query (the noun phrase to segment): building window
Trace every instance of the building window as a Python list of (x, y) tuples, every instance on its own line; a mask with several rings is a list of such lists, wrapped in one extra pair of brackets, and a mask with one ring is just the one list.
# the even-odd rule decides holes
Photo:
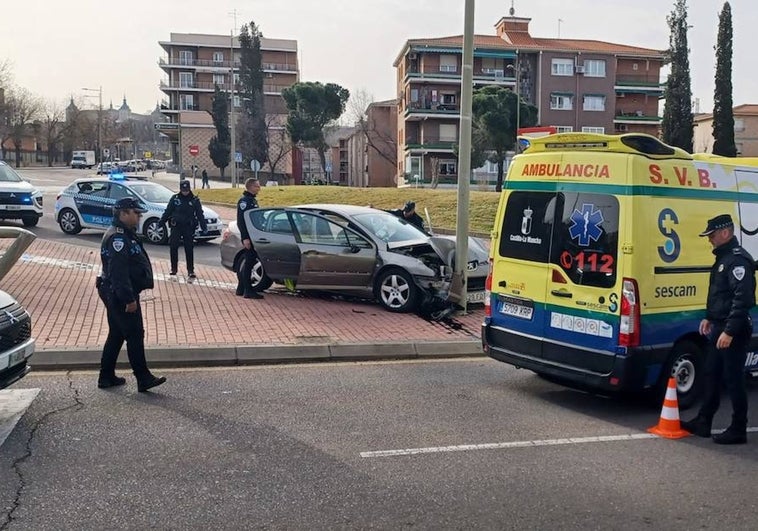
[(585, 77), (606, 77), (606, 60), (584, 60), (584, 73)]
[(440, 162), (439, 169), (439, 175), (446, 175), (450, 176), (457, 175), (456, 162), (455, 160), (444, 160)]
[(179, 64), (189, 66), (193, 65), (193, 55), (192, 51), (182, 50), (179, 53)]
[(223, 74), (213, 74), (213, 81), (214, 85), (218, 85), (222, 88), (225, 83), (225, 75)]
[(240, 107), (241, 103), (241, 99), (239, 95), (234, 95), (233, 98), (233, 103), (234, 107)]
[(574, 63), (572, 59), (558, 59), (554, 58), (552, 61), (552, 68), (551, 73), (555, 76), (572, 76), (574, 73)]
[(440, 72), (448, 72), (453, 73), (457, 72), (457, 56), (453, 55), (440, 55)]
[(573, 132), (573, 126), (554, 126), (556, 129), (556, 133), (564, 133)]
[(456, 94), (447, 94), (443, 93), (442, 95), (441, 93), (441, 101), (440, 103), (444, 105), (455, 105), (456, 103)]
[(734, 131), (737, 132), (741, 132), (745, 130), (744, 121), (744, 119), (740, 118), (735, 118), (734, 121)]
[(584, 126), (582, 128), (582, 132), (585, 133), (590, 133), (603, 134), (605, 133), (605, 129), (604, 127)]
[(599, 95), (584, 95), (583, 110), (585, 111), (605, 111), (605, 96)]
[(454, 124), (440, 124), (439, 129), (439, 140), (445, 142), (453, 142), (457, 141), (457, 126)]
[(573, 110), (573, 95), (567, 94), (563, 94), (553, 93), (550, 97), (550, 106), (551, 110)]
[(179, 106), (180, 110), (195, 110), (194, 105), (194, 96), (190, 94), (179, 94)]
[(193, 74), (190, 72), (180, 72), (179, 75), (180, 88), (193, 88)]
[(224, 56), (223, 52), (217, 51), (213, 53), (213, 62), (216, 63), (223, 63), (224, 59)]

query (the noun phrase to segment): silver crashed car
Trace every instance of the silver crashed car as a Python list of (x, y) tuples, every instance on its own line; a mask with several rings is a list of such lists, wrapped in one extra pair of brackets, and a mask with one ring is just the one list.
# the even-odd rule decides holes
[[(454, 264), (455, 236), (430, 236), (388, 212), (367, 207), (333, 204), (318, 204), (284, 208), (261, 208), (246, 212), (246, 223), (258, 257), (252, 273), (252, 285), (256, 291), (266, 290), (274, 283), (294, 285), (299, 290), (313, 290), (339, 293), (376, 300), (388, 310), (394, 312), (408, 312), (420, 309), (431, 309), (447, 304)], [(484, 302), (485, 280), (489, 271), (488, 252), (483, 242), (469, 237), (468, 292), (467, 302)], [(223, 235), (220, 249), (222, 265), (240, 272), (244, 258), (237, 223), (230, 223)]]

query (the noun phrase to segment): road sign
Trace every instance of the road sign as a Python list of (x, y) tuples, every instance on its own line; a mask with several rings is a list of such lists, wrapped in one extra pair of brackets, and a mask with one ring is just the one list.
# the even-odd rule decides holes
[(179, 124), (177, 123), (155, 123), (154, 125), (155, 129), (160, 130), (175, 130), (179, 128)]
[(261, 167), (261, 163), (258, 161), (254, 159), (250, 161), (250, 169), (256, 172), (260, 171)]
[(104, 148), (103, 151), (103, 155), (104, 157), (108, 157), (110, 154), (109, 148)]
[(189, 154), (193, 156), (197, 156), (198, 155), (200, 150), (198, 145), (190, 145), (189, 148)]
[(240, 163), (242, 162), (242, 153), (240, 152), (235, 152), (235, 162)]
[(151, 159), (152, 157), (152, 152), (150, 151), (145, 151), (144, 154), (144, 158), (147, 159)]

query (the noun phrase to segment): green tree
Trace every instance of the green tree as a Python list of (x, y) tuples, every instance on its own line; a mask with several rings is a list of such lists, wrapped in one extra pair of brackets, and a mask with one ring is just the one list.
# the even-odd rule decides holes
[(243, 162), (247, 167), (254, 158), (263, 164), (267, 161), (269, 144), (263, 88), (263, 71), (261, 47), (262, 32), (252, 20), (248, 25), (243, 25), (240, 32), (240, 95), (242, 102), (241, 116), (236, 129), (238, 136), (238, 146), (243, 155)]
[(712, 127), (714, 140), (713, 153), (719, 155), (733, 157), (737, 155), (734, 133), (733, 98), (732, 72), (733, 38), (731, 6), (726, 1), (719, 16), (719, 26), (716, 50), (716, 64), (714, 98), (713, 119)]
[(674, 9), (668, 17), (667, 21), (671, 31), (669, 49), (667, 53), (671, 68), (664, 92), (665, 103), (662, 130), (663, 141), (670, 145), (679, 147), (691, 153), (693, 149), (693, 122), (691, 96), (691, 80), (689, 62), (689, 51), (687, 41), (687, 11), (686, 0), (676, 0)]
[(211, 139), (208, 146), (210, 157), (216, 167), (220, 169), (222, 179), (223, 178), (225, 169), (230, 164), (231, 150), (231, 139), (229, 125), (227, 97), (226, 93), (221, 91), (220, 87), (216, 84), (214, 94), (212, 98), (212, 109), (211, 113), (214, 125), (216, 129), (216, 134)]
[(314, 148), (318, 151), (322, 170), (326, 173), (326, 159), (325, 154), (328, 148), (325, 139), (324, 128), (338, 119), (345, 110), (346, 103), (350, 95), (349, 90), (337, 84), (331, 83), (323, 84), (319, 82), (299, 82), (283, 90), (282, 94), (288, 110), (287, 130), (293, 142), (307, 147)]
[[(497, 178), (496, 191), (501, 192), (502, 186), (506, 152), (514, 150), (516, 141), (517, 127), (530, 127), (537, 124), (537, 108), (525, 101), (508, 88), (500, 86), (487, 86), (474, 91), (472, 102), (472, 153), (472, 168), (481, 166), (485, 159), (497, 164)], [(517, 105), (519, 106), (518, 112), (519, 124), (516, 123)]]

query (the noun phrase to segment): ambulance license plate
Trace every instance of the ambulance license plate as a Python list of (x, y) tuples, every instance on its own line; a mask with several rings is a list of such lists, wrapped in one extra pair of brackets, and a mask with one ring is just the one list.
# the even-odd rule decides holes
[(531, 320), (533, 315), (533, 305), (532, 301), (524, 300), (511, 297), (501, 297), (500, 300), (501, 300), (500, 313), (514, 317), (527, 320)]

